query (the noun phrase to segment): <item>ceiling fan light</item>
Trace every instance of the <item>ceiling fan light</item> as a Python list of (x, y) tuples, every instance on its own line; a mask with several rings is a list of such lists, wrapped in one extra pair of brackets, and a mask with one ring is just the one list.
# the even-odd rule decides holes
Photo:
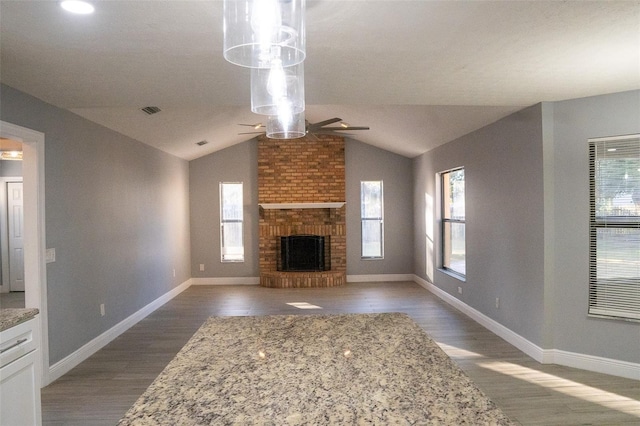
[(306, 53), (305, 26), (305, 0), (224, 0), (223, 7), (223, 28), (224, 38), (223, 53), (226, 60), (236, 65), (252, 68), (269, 68), (274, 57), (280, 59), (284, 68), (301, 63), (305, 59)]
[(60, 5), (63, 9), (69, 12), (77, 14), (92, 14), (95, 10), (94, 6), (90, 3), (85, 1), (77, 0), (65, 0), (60, 3)]

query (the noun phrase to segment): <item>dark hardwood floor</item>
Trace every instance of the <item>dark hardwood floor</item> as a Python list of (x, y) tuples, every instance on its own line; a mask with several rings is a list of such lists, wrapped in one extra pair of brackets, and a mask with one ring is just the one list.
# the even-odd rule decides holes
[[(269, 289), (256, 286), (192, 286), (143, 320), (70, 372), (42, 390), (43, 425), (114, 425), (209, 316), (236, 316), (282, 314), (323, 314), (389, 312), (404, 312), (411, 316), (467, 373), (492, 400), (513, 420), (523, 425), (640, 425), (640, 382), (591, 372), (553, 365), (541, 365), (413, 282), (393, 282), (389, 283), (353, 283), (337, 288), (309, 289)], [(322, 307), (322, 310), (301, 310), (285, 303), (306, 302)]]

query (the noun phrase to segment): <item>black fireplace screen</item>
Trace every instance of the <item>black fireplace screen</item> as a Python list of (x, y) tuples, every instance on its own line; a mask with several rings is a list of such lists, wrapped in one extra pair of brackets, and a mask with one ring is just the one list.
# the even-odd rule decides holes
[(280, 237), (280, 256), (278, 266), (278, 271), (325, 271), (330, 270), (330, 245), (329, 236), (307, 235), (291, 235)]

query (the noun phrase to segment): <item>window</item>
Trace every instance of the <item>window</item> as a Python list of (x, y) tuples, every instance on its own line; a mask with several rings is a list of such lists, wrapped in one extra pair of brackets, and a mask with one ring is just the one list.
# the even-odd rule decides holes
[(361, 251), (363, 259), (379, 259), (383, 258), (383, 181), (361, 181)]
[(464, 169), (462, 168), (441, 173), (442, 215), (442, 268), (446, 270), (462, 276), (466, 275), (465, 221), (465, 180)]
[(640, 135), (590, 140), (589, 146), (590, 156), (590, 237), (589, 300), (589, 314), (596, 316), (640, 320)]
[(220, 206), (221, 228), (221, 262), (244, 262), (243, 228), (243, 183), (223, 183), (220, 183)]

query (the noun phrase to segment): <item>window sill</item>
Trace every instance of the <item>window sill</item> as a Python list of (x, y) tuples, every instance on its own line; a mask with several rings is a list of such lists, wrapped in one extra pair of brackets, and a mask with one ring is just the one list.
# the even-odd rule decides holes
[(466, 276), (456, 272), (452, 270), (442, 268), (438, 268), (438, 271), (450, 276), (460, 281), (465, 282), (466, 282)]

